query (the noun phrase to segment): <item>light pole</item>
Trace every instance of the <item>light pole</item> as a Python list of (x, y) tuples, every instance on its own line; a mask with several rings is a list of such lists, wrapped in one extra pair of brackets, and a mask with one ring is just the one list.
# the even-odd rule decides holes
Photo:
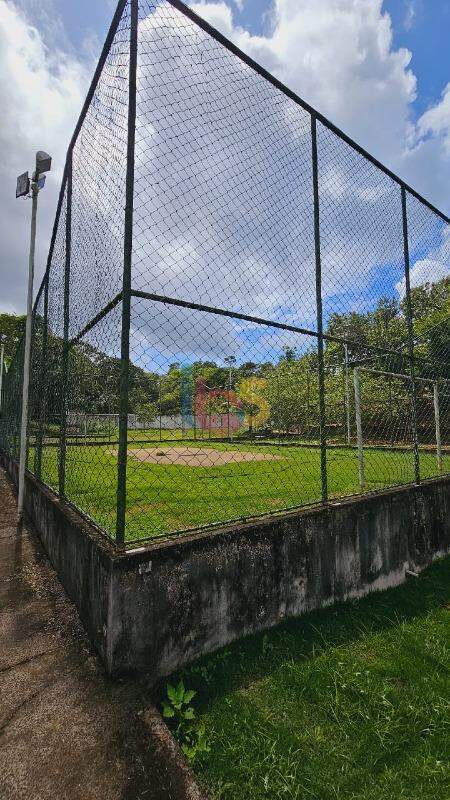
[(1, 334), (0, 337), (0, 412), (2, 408), (2, 390), (3, 384), (4, 362), (4, 351), (6, 338), (6, 334)]
[(17, 178), (16, 197), (31, 196), (32, 202), (28, 279), (26, 327), (25, 336), (25, 345), (23, 375), (20, 447), (18, 503), (18, 517), (20, 522), (23, 516), (24, 502), (25, 473), (27, 453), (27, 433), (29, 386), (31, 349), (33, 298), (34, 265), (38, 195), (45, 183), (45, 173), (51, 170), (51, 157), (43, 151), (37, 151), (36, 156), (36, 166), (30, 183), (27, 172)]

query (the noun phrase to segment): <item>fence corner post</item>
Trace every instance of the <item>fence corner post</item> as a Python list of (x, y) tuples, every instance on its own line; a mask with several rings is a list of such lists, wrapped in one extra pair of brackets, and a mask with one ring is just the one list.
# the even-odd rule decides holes
[(321, 484), (322, 500), (325, 504), (328, 499), (327, 462), (325, 392), (324, 363), (323, 315), (322, 300), (321, 248), (320, 239), (320, 209), (318, 163), (317, 132), (317, 123), (316, 116), (312, 112), (311, 117), (312, 161), (314, 215), (315, 261), (316, 293), (317, 332), (318, 354), (318, 377), (319, 399), (320, 458)]
[(406, 316), (408, 357), (410, 365), (411, 409), (411, 421), (413, 457), (414, 465), (414, 479), (416, 484), (420, 483), (419, 444), (418, 437), (417, 414), (417, 386), (415, 372), (414, 339), (413, 324), (413, 312), (411, 296), (409, 242), (407, 208), (406, 191), (403, 185), (401, 190), (403, 233), (405, 284)]
[(64, 292), (63, 317), (63, 338), (61, 380), (61, 412), (59, 446), (58, 476), (59, 494), (61, 499), (65, 499), (66, 471), (67, 423), (68, 403), (68, 370), (69, 346), (70, 298), (71, 239), (72, 235), (72, 180), (73, 150), (69, 145), (66, 164), (67, 185), (65, 243)]
[(134, 172), (135, 152), (136, 106), (138, 15), (138, 0), (130, 0), (130, 47), (128, 89), (128, 111), (126, 189), (125, 206), (122, 299), (121, 356), (119, 410), (119, 434), (117, 480), (116, 543), (122, 547), (125, 540), (126, 516), (127, 471), (129, 384), (130, 330), (131, 304), (131, 282), (133, 235)]
[(39, 384), (39, 419), (35, 453), (35, 475), (40, 480), (42, 476), (42, 455), (44, 436), (44, 429), (46, 412), (47, 372), (47, 351), (48, 329), (48, 291), (49, 275), (47, 270), (44, 279), (44, 299), (43, 320), (42, 343)]

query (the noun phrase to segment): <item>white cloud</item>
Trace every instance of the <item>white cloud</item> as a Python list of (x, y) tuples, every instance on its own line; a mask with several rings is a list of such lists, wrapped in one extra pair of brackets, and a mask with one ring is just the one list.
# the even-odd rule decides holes
[[(315, 292), (310, 117), (169, 6), (161, 6), (141, 21), (139, 50), (142, 54), (138, 84), (145, 87), (145, 103), (138, 104), (134, 260), (133, 285), (140, 290), (187, 299), (306, 327), (315, 328)], [(374, 306), (381, 294), (393, 296), (403, 273), (402, 221), (399, 186), (319, 124), (322, 275), (325, 314), (351, 309), (363, 311)], [(343, 9), (349, 18), (337, 21), (353, 46), (343, 47), (342, 65), (335, 64), (338, 83), (334, 83), (331, 69), (325, 97), (343, 113), (353, 114), (351, 125), (358, 126), (368, 109), (378, 121), (369, 131), (376, 141), (387, 98), (403, 97), (396, 119), (398, 130), (382, 127), (398, 159), (402, 157), (415, 81), (408, 68), (409, 54), (393, 52), (389, 19), (378, 10), (378, 15), (361, 14), (361, 3), (334, 0), (334, 16)], [(232, 10), (223, 2), (195, 4), (194, 8), (282, 78), (301, 92), (303, 80), (309, 82), (311, 93), (325, 91), (317, 77), (315, 64), (326, 61), (323, 42), (331, 31), (332, 14), (322, 14), (322, 26), (313, 32), (318, 16), (297, 20), (298, 5), (278, 0), (278, 21), (269, 37), (255, 37), (234, 25)], [(221, 357), (227, 351), (265, 354), (268, 338), (272, 349), (282, 346), (283, 334), (258, 337), (254, 342), (231, 325), (225, 337), (225, 323), (215, 317), (188, 315), (192, 324), (184, 325), (184, 313), (173, 307), (161, 311), (149, 303), (141, 303), (133, 329), (149, 351), (163, 347), (170, 352)], [(300, 51), (296, 62), (290, 28), (294, 26), (306, 49), (311, 38), (317, 50), (312, 66)], [(426, 257), (429, 229), (415, 230), (415, 260)], [(348, 77), (353, 95), (344, 103), (339, 83)], [(285, 76), (291, 65), (285, 51), (299, 68), (290, 81)], [(355, 12), (360, 29), (355, 36), (349, 14)], [(302, 0), (304, 10), (312, 5)], [(370, 64), (363, 64), (367, 52)], [(308, 22), (307, 34), (301, 29)]]
[(413, 267), (410, 274), (410, 283), (412, 288), (416, 288), (426, 283), (434, 283), (450, 275), (448, 269), (441, 261), (433, 261), (429, 259), (424, 259), (416, 262)]
[[(450, 157), (450, 83), (445, 89), (439, 102), (422, 115), (415, 125), (412, 119), (412, 102), (416, 99), (417, 81), (410, 67), (411, 54), (403, 48), (394, 49), (390, 16), (383, 11), (383, 0), (328, 0), (319, 4), (311, 0), (275, 0), (273, 29), (269, 36), (257, 37), (233, 24), (233, 17), (227, 4), (203, 1), (191, 4), (196, 11), (272, 72), (310, 104), (322, 112), (438, 206), (449, 209)], [(322, 146), (321, 179), (323, 231), (322, 238), (323, 286), (331, 307), (338, 304), (338, 294), (356, 308), (359, 292), (367, 291), (359, 307), (363, 307), (374, 271), (386, 264), (395, 264), (399, 275), (402, 270), (401, 234), (398, 202), (381, 175), (352, 158), (343, 146), (329, 141)], [(411, 236), (417, 235), (422, 256), (412, 267), (411, 278), (414, 286), (421, 280), (437, 280), (450, 273), (449, 246), (436, 249), (432, 233), (428, 228), (419, 234), (411, 224)], [(408, 21), (413, 24), (418, 5), (412, 2), (408, 4)], [(327, 224), (327, 207), (334, 223)], [(401, 279), (395, 288), (402, 293)], [(378, 282), (374, 291), (383, 291)], [(386, 294), (393, 290), (386, 284)]]
[(410, 105), (416, 94), (416, 80), (409, 66), (411, 55), (406, 49), (393, 49), (391, 19), (382, 9), (382, 0), (328, 0), (319, 4), (312, 0), (275, 0), (274, 29), (268, 37), (252, 36), (241, 28), (233, 26), (230, 8), (224, 3), (193, 3), (192, 7), (254, 58), (259, 61), (302, 97), (343, 128), (378, 157), (397, 163), (401, 156), (410, 114)]
[[(412, 268), (410, 272), (410, 282), (411, 288), (416, 288), (428, 283), (432, 283), (437, 282), (442, 279), (449, 276), (449, 268), (441, 261), (437, 261), (429, 259), (423, 259), (417, 261)], [(405, 297), (406, 289), (405, 280), (401, 280), (396, 286), (397, 291), (401, 300)]]
[[(141, 60), (146, 82), (138, 108), (135, 221), (134, 285), (143, 290), (177, 296), (313, 327), (315, 318), (314, 244), (312, 222), (309, 116), (230, 56), (228, 60), (186, 20), (165, 4), (140, 21)], [(196, 2), (193, 8), (327, 116), (438, 204), (448, 202), (449, 164), (448, 86), (440, 102), (413, 125), (410, 108), (416, 92), (416, 80), (410, 68), (410, 52), (393, 47), (391, 22), (380, 0), (276, 0), (270, 35), (257, 37), (235, 24), (231, 7), (224, 2)], [(326, 311), (371, 307), (384, 288), (375, 275), (387, 272), (385, 293), (401, 292), (402, 246), (398, 188), (341, 142), (319, 129), (324, 304)], [(39, 36), (13, 8), (0, 3), (0, 94), (11, 94), (4, 134), (17, 159), (8, 177), (9, 185), (34, 153), (38, 129), (40, 146), (51, 150), (60, 166), (81, 104), (86, 78), (84, 65), (62, 53), (52, 59)], [(97, 284), (87, 282), (73, 324), (87, 321), (109, 299), (120, 263), (122, 183), (114, 180), (114, 160), (124, 166), (112, 128), (115, 118), (104, 90), (110, 128), (100, 140), (93, 134), (98, 121), (87, 127), (80, 148), (95, 140), (97, 160), (115, 191), (109, 206), (99, 201), (100, 175), (93, 169), (85, 175), (82, 187), (84, 210), (73, 217), (77, 232), (76, 278), (82, 287), (87, 262), (96, 266)], [(230, 351), (231, 343), (223, 340), (223, 327), (210, 318), (196, 327), (181, 326), (172, 346), (198, 353)], [(448, 266), (447, 252), (427, 249), (425, 231), (413, 255), (412, 278), (420, 280), (422, 261), (432, 274), (439, 275), (439, 264)], [(154, 319), (149, 304), (140, 321), (132, 320), (133, 330), (155, 342), (177, 319), (174, 309), (166, 313), (166, 328)], [(2, 201), (11, 214), (4, 230), (11, 261), (22, 268), (20, 290), (24, 287), (23, 237), (11, 236), (15, 199)], [(42, 196), (42, 266), (48, 244), (55, 194), (47, 190)], [(23, 130), (19, 125), (21, 104), (27, 117)], [(239, 329), (230, 328), (230, 335), (239, 346)], [(17, 285), (9, 294), (18, 303)], [(262, 338), (253, 347), (262, 348)]]
[(410, 126), (401, 162), (401, 169), (413, 186), (438, 207), (450, 215), (450, 202), (448, 188), (450, 184), (450, 82), (444, 89), (440, 99), (419, 118), (416, 124)]
[(18, 174), (33, 167), (34, 155), (37, 149), (45, 149), (53, 155), (53, 169), (48, 178), (46, 187), (40, 196), (38, 218), (39, 232), (36, 269), (38, 282), (44, 269), (66, 149), (77, 117), (81, 107), (87, 81), (87, 70), (81, 63), (62, 52), (47, 49), (38, 31), (30, 25), (14, 5), (0, 0), (0, 93), (1, 109), (0, 144), (2, 155), (0, 166), (0, 236), (2, 244), (1, 272), (0, 276), (4, 294), (0, 299), (1, 306), (23, 310), (25, 302), (27, 260), (27, 247), (30, 212), (28, 201), (15, 199), (15, 179)]
[(416, 21), (417, 15), (417, 0), (405, 0), (405, 13), (403, 25), (406, 30), (411, 30), (414, 25)]
[[(422, 210), (417, 201), (413, 201), (409, 206), (410, 218), (410, 226), (409, 231), (411, 264), (410, 271), (410, 283), (412, 289), (428, 284), (432, 284), (450, 276), (450, 226), (436, 220), (430, 212)], [(405, 296), (406, 290), (406, 283), (404, 278), (396, 284), (395, 288), (401, 301)], [(425, 251), (426, 257), (422, 256)]]
[[(273, 27), (269, 36), (253, 36), (238, 26), (234, 26), (230, 7), (224, 2), (209, 3), (204, 0), (190, 4), (195, 10), (302, 97), (410, 183), (436, 205), (450, 211), (448, 188), (450, 180), (450, 90), (446, 88), (439, 102), (422, 116), (416, 126), (412, 117), (412, 104), (416, 97), (417, 80), (410, 66), (411, 53), (404, 48), (394, 49), (391, 19), (380, 0), (323, 0), (320, 4), (313, 0), (274, 0)], [(413, 19), (418, 7), (416, 2), (408, 4), (408, 18)]]
[(429, 136), (440, 141), (447, 156), (450, 158), (450, 83), (448, 83), (442, 92), (442, 96), (439, 102), (424, 113), (420, 118), (417, 124), (417, 130), (419, 138), (423, 138)]

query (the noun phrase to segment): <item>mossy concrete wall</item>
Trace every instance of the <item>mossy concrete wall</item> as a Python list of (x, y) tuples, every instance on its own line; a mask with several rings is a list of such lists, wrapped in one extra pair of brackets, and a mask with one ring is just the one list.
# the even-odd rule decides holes
[[(158, 542), (122, 554), (78, 514), (60, 501), (31, 475), (27, 475), (26, 508), (70, 598), (75, 602), (88, 632), (110, 674), (136, 670), (149, 672), (155, 680), (200, 656), (245, 635), (277, 624), (281, 620), (346, 599), (400, 584), (405, 579), (407, 570), (418, 571), (440, 556), (450, 553), (450, 477), (390, 490), (321, 507), (268, 517), (260, 520)], [(4, 458), (5, 464), (14, 480), (18, 469)]]

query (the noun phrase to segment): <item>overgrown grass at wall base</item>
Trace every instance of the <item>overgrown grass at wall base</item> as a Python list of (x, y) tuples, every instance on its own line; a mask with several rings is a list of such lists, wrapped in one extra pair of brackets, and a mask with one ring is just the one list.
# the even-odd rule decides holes
[(411, 578), (402, 587), (309, 615), (232, 645), (190, 667), (184, 674), (185, 685), (197, 689), (198, 720), (205, 725), (210, 751), (195, 762), (196, 774), (214, 800), (414, 800), (443, 800), (449, 796), (450, 720), (450, 558), (426, 570), (419, 579)]
[[(207, 451), (210, 447), (217, 451), (252, 452), (275, 456), (278, 460), (233, 462), (219, 466), (193, 467), (174, 464), (166, 465), (128, 459), (126, 530), (127, 541), (133, 541), (238, 519), (243, 519), (318, 502), (321, 498), (320, 451), (318, 447), (293, 445), (289, 446), (211, 443), (196, 442), (195, 447)], [(117, 484), (117, 445), (71, 445), (67, 448), (66, 469), (66, 492), (72, 503), (112, 535), (114, 534)], [(414, 478), (412, 451), (369, 448), (365, 451), (366, 492), (394, 485), (411, 483)], [(329, 495), (339, 497), (360, 492), (357, 453), (354, 448), (336, 447), (328, 450)], [(52, 445), (43, 449), (42, 478), (52, 488), (58, 488), (58, 449)], [(432, 452), (422, 452), (420, 456), (421, 475), (424, 479), (438, 476), (436, 457)], [(130, 443), (130, 451), (142, 447), (159, 452), (161, 444), (157, 442), (138, 443), (139, 432)], [(450, 455), (445, 455), (443, 467), (445, 472), (450, 471)], [(163, 442), (165, 453), (180, 442)], [(35, 455), (30, 448), (30, 464)]]

